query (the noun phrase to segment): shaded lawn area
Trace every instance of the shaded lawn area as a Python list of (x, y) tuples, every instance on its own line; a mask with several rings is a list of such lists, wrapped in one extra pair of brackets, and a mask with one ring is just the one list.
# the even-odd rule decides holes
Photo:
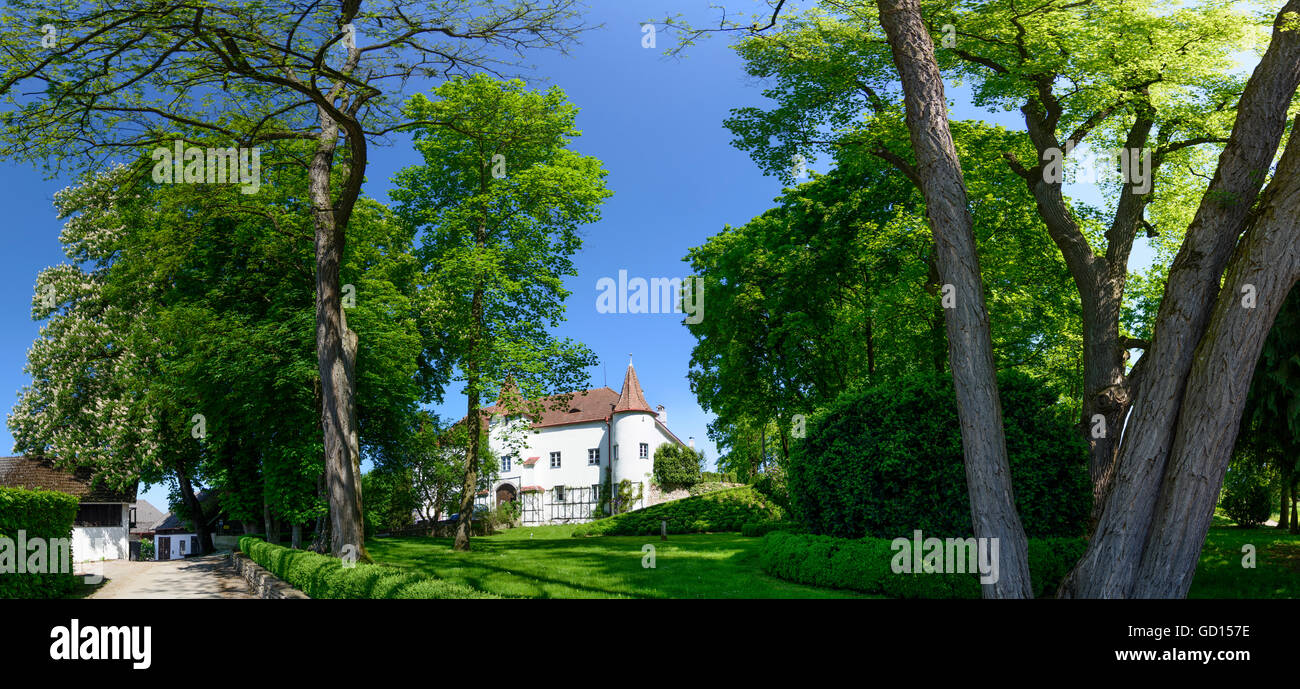
[[(501, 595), (540, 598), (632, 597), (637, 598), (823, 598), (868, 597), (861, 594), (802, 585), (771, 577), (762, 572), (757, 559), (761, 540), (732, 533), (712, 534), (670, 535), (668, 541), (642, 536), (571, 537), (572, 525), (513, 529), (493, 536), (473, 538), (471, 553), (454, 552), (451, 539), (422, 537), (382, 538), (367, 541), (367, 550), (377, 562), (409, 568)], [(642, 567), (644, 544), (655, 546), (655, 568)]]
[[(734, 533), (671, 535), (666, 542), (643, 536), (570, 537), (574, 526), (547, 526), (515, 529), (491, 536), (473, 538), (471, 553), (457, 553), (451, 549), (451, 539), (419, 537), (373, 539), (367, 542), (368, 551), (378, 562), (417, 570), (499, 595), (538, 598), (632, 597), (639, 598), (871, 598), (857, 592), (800, 585), (768, 576), (760, 570), (758, 556), (762, 538), (746, 538)], [(1211, 527), (1188, 598), (1292, 598), (1300, 596), (1300, 537), (1269, 528), (1245, 529), (1229, 526)], [(642, 568), (642, 545), (656, 546), (656, 568)], [(1242, 568), (1243, 545), (1255, 545), (1256, 567)]]
[[(1294, 598), (1300, 595), (1300, 535), (1295, 535), (1269, 527), (1250, 529), (1228, 526), (1212, 526), (1209, 532), (1188, 598)], [(1242, 567), (1244, 545), (1253, 545), (1255, 549), (1255, 568)]]

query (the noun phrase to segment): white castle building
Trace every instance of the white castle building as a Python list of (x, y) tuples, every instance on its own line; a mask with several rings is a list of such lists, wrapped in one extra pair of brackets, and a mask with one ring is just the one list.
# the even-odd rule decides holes
[(498, 404), (482, 410), (490, 417), (489, 444), (500, 473), (490, 490), (479, 493), (478, 504), (491, 508), (505, 501), (520, 500), (524, 525), (581, 522), (602, 516), (598, 511), (600, 494), (606, 484), (606, 471), (612, 468), (612, 482), (615, 492), (624, 479), (630, 483), (632, 495), (642, 497), (628, 508), (642, 507), (651, 496), (653, 457), (656, 448), (665, 443), (684, 445), (667, 427), (664, 406), (651, 410), (630, 361), (620, 393), (606, 386), (573, 393), (569, 402), (556, 410), (553, 397), (544, 400), (546, 410), (532, 421), (530, 430), (511, 425), (528, 422), (506, 418)]

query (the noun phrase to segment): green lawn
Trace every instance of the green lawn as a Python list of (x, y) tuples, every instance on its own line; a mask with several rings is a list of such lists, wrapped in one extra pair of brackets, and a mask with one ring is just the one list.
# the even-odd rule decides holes
[[(757, 562), (761, 539), (731, 534), (671, 535), (666, 543), (655, 537), (636, 536), (570, 537), (572, 525), (514, 529), (494, 536), (473, 538), (471, 553), (453, 552), (450, 539), (421, 537), (372, 539), (366, 543), (370, 554), (377, 562), (411, 568), (500, 595), (547, 598), (631, 597), (642, 598), (821, 598), (866, 597), (860, 594), (795, 584), (762, 574)], [(643, 567), (643, 547), (646, 543), (655, 546), (655, 568)]]
[[(1214, 526), (1210, 530), (1188, 598), (1294, 598), (1300, 596), (1300, 536), (1278, 531), (1274, 528), (1243, 529), (1231, 526)], [(1243, 567), (1243, 545), (1254, 545), (1256, 561), (1253, 569)]]
[[(514, 529), (494, 536), (475, 538), (471, 553), (453, 552), (450, 539), (416, 537), (371, 539), (366, 545), (377, 562), (414, 569), (500, 595), (545, 598), (627, 597), (650, 598), (812, 598), (869, 597), (849, 591), (826, 589), (791, 583), (762, 574), (757, 561), (761, 539), (729, 534), (672, 535), (667, 542), (643, 536), (570, 537), (573, 525)], [(1248, 529), (1215, 525), (1210, 531), (1189, 598), (1290, 598), (1300, 596), (1300, 537), (1268, 528)], [(1242, 568), (1243, 545), (1255, 545), (1257, 560), (1255, 569)], [(648, 543), (656, 547), (656, 568), (644, 568), (642, 546)]]

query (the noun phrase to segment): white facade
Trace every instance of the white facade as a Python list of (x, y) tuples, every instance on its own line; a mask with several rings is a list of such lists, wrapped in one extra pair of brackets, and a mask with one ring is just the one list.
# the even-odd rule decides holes
[(190, 533), (169, 533), (157, 535), (153, 539), (155, 550), (155, 560), (181, 559), (194, 553), (197, 546), (197, 535)]
[(74, 562), (127, 559), (129, 554), (128, 540), (129, 530), (129, 505), (124, 503), (115, 503), (121, 507), (121, 520), (119, 526), (74, 526), (72, 530), (72, 547)]
[(606, 484), (606, 473), (612, 462), (615, 491), (623, 480), (630, 482), (634, 497), (639, 491), (642, 497), (633, 507), (643, 507), (652, 481), (654, 451), (662, 444), (682, 444), (663, 422), (664, 415), (645, 408), (624, 408), (629, 406), (648, 407), (630, 365), (621, 395), (607, 388), (579, 392), (569, 415), (580, 420), (568, 423), (561, 412), (546, 413), (541, 423), (531, 427), (517, 417), (509, 421), (497, 413), (490, 420), (489, 446), (499, 474), (486, 494), (480, 494), (478, 504), (489, 508), (509, 499), (521, 501), (523, 524), (538, 524), (584, 522), (602, 516), (598, 511), (599, 497)]

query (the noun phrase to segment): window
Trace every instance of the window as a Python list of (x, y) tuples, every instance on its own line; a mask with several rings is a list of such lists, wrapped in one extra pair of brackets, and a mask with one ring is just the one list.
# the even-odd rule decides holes
[(591, 484), (591, 495), (593, 503), (599, 501), (599, 484)]
[(96, 526), (103, 527), (120, 527), (122, 523), (122, 509), (120, 504), (80, 504), (74, 522), (74, 526), (92, 527)]
[(186, 551), (186, 543), (185, 539), (178, 539), (179, 553), (183, 556)]
[(598, 447), (593, 449), (589, 449), (588, 453), (589, 457), (588, 456), (589, 465), (600, 465), (600, 451)]
[(554, 486), (554, 498), (556, 502), (565, 502), (565, 487), (561, 485)]
[(561, 453), (557, 451), (550, 453), (550, 468), (561, 468)]
[(612, 460), (617, 462), (619, 455), (619, 446), (614, 444), (612, 452)]
[(511, 471), (511, 458), (508, 454), (507, 456), (501, 456), (501, 472), (506, 473)]
[(649, 459), (649, 447), (647, 443), (639, 443), (639, 458), (644, 459)]

